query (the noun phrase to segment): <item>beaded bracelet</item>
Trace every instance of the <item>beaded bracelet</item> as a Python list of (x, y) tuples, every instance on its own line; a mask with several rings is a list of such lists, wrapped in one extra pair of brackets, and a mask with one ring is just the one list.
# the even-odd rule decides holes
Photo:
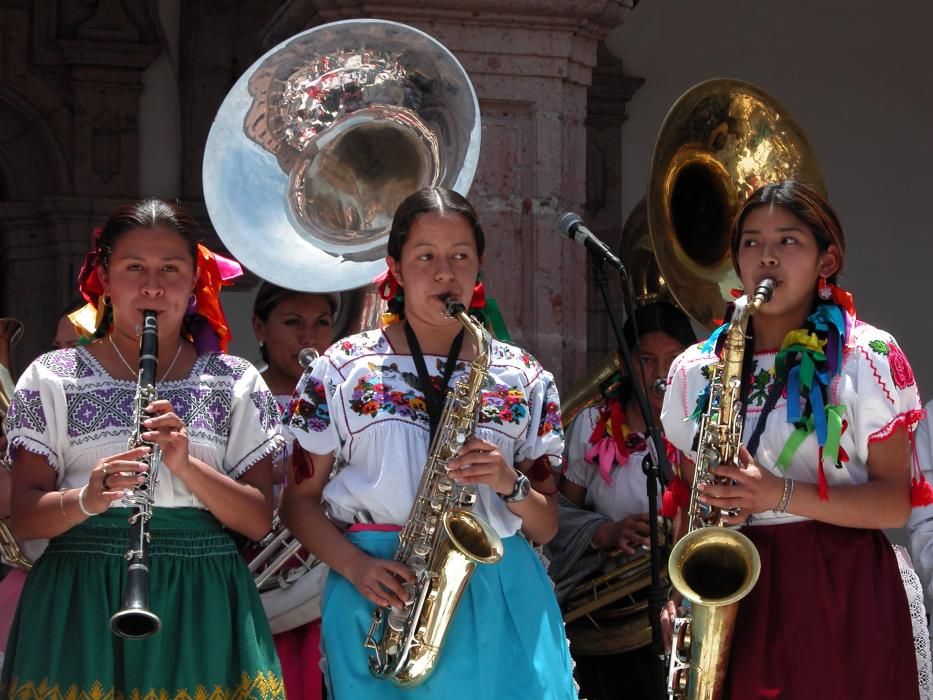
[(59, 492), (59, 500), (60, 510), (64, 518), (69, 522), (75, 525), (79, 525), (81, 523), (68, 516), (64, 506), (64, 495), (67, 489), (63, 488)]
[(78, 504), (81, 511), (84, 515), (88, 517), (92, 517), (98, 515), (98, 513), (90, 512), (86, 507), (84, 503), (84, 498), (87, 488), (87, 484), (86, 484), (80, 488), (78, 496)]

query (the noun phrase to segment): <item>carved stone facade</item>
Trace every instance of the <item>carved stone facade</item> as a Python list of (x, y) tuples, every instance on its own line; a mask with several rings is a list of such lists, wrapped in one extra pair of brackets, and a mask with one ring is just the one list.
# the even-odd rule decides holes
[(118, 0), (102, 0), (98, 3), (39, 0), (35, 2), (4, 2), (0, 7), (0, 236), (0, 261), (3, 273), (0, 303), (1, 313), (23, 319), (27, 328), (22, 342), (14, 352), (15, 364), (22, 365), (48, 346), (59, 311), (75, 296), (74, 281), (93, 229), (115, 205), (136, 196), (138, 176), (137, 118), (142, 73), (159, 51), (154, 29), (145, 14), (130, 15)]
[[(584, 249), (558, 237), (555, 222), (561, 210), (586, 211), (596, 232), (612, 242), (620, 234), (620, 130), (626, 101), (638, 85), (596, 50), (605, 34), (625, 18), (631, 0), (391, 0), (181, 0), (179, 7), (178, 101), (180, 105), (180, 198), (206, 221), (201, 192), (201, 165), (204, 143), (216, 110), (238, 76), (268, 48), (305, 28), (333, 20), (369, 16), (404, 22), (423, 29), (445, 44), (465, 66), (478, 92), (484, 125), (482, 157), (471, 195), (490, 234), (485, 270), (488, 288), (500, 301), (516, 341), (528, 347), (565, 382), (582, 374), (587, 362), (588, 326), (603, 326), (592, 303), (589, 323)], [(74, 295), (74, 280), (92, 230), (117, 203), (139, 196), (139, 100), (144, 72), (165, 44), (158, 18), (150, 15), (154, 4), (121, 0), (0, 0), (0, 261), (4, 272), (0, 313), (27, 318), (27, 334), (17, 357), (20, 367), (46, 346), (58, 313)], [(598, 355), (606, 346), (602, 330), (588, 334)]]

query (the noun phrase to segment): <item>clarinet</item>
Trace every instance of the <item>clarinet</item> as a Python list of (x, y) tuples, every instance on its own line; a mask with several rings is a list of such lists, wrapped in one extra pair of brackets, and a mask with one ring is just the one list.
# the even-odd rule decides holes
[(159, 446), (142, 439), (142, 421), (149, 417), (144, 408), (158, 397), (155, 388), (158, 359), (157, 319), (154, 311), (146, 310), (143, 314), (142, 332), (140, 339), (139, 373), (134, 403), (134, 433), (127, 442), (130, 450), (143, 446), (150, 446), (151, 452), (139, 460), (147, 465), (143, 481), (124, 497), (123, 502), (135, 510), (129, 518), (130, 528), (129, 548), (124, 556), (128, 562), (127, 580), (121, 608), (110, 617), (110, 628), (114, 634), (127, 639), (144, 639), (156, 634), (161, 624), (159, 617), (149, 609), (149, 522), (154, 504), (154, 495), (161, 458)]

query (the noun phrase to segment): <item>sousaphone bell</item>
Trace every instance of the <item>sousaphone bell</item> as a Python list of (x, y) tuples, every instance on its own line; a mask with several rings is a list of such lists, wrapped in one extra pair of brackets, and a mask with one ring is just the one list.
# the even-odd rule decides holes
[(204, 196), (212, 223), (230, 252), (259, 277), (289, 289), (311, 292), (331, 292), (359, 288), (385, 270), (386, 241), (395, 209), (408, 195), (426, 186), (445, 186), (466, 195), (475, 173), (481, 142), (481, 121), (477, 98), (465, 70), (447, 48), (421, 30), (386, 20), (363, 19), (335, 22), (307, 30), (273, 48), (252, 65), (236, 83), (221, 106), (208, 136), (203, 165)]
[(736, 213), (749, 194), (762, 185), (786, 179), (798, 179), (824, 193), (825, 189), (814, 153), (804, 132), (781, 104), (759, 88), (740, 80), (721, 78), (703, 82), (687, 90), (672, 106), (660, 129), (652, 159), (646, 199), (649, 235), (660, 271), (677, 302), (696, 323), (712, 331), (717, 324), (732, 289), (742, 286), (730, 263), (729, 228)]

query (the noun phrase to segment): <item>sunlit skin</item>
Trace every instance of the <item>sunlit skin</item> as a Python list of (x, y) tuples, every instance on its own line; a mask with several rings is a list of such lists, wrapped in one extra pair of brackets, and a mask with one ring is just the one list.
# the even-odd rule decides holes
[(78, 337), (74, 327), (67, 314), (65, 314), (60, 317), (56, 328), (56, 332), (52, 342), (53, 349), (58, 349), (74, 347), (78, 345)]
[(325, 295), (296, 293), (284, 297), (273, 307), (265, 321), (253, 315), (253, 328), (257, 341), (264, 343), (268, 359), (268, 367), (263, 373), (263, 377), (272, 392), (277, 395), (291, 394), (300, 379), (303, 369), (297, 360), (301, 349), (312, 347), (322, 354), (333, 340), (333, 324), (330, 301)]
[[(119, 237), (111, 253), (108, 266), (99, 268), (106, 292), (111, 301), (114, 321), (111, 337), (126, 358), (138, 357), (139, 341), (138, 329), (141, 325), (143, 310), (156, 311), (159, 336), (159, 368), (168, 369), (182, 340), (179, 332), (198, 274), (188, 242), (177, 232), (165, 229), (151, 231), (142, 229), (130, 231)], [(118, 357), (118, 364), (113, 376), (124, 377), (130, 374)], [(186, 342), (185, 355), (193, 362), (195, 349)], [(180, 357), (175, 366), (189, 364), (182, 361), (185, 357)]]
[[(450, 295), (469, 305), (481, 264), (470, 223), (460, 215), (441, 216), (435, 212), (418, 215), (411, 227), (399, 260), (389, 257), (385, 261), (404, 290), (406, 322), (412, 327), (425, 353), (446, 355), (453, 339), (462, 328), (460, 321), (446, 317), (444, 299)], [(395, 346), (396, 335), (403, 346), (407, 347), (401, 328), (391, 327), (387, 331)]]
[[(181, 337), (182, 322), (198, 275), (189, 243), (177, 232), (165, 229), (133, 229), (120, 236), (112, 248), (108, 266), (97, 268), (113, 310), (113, 325), (110, 338), (100, 339), (87, 348), (112, 378), (136, 382), (139, 351), (139, 328), (144, 310), (154, 310), (158, 316), (159, 352), (157, 383), (188, 376), (197, 355), (193, 345)], [(144, 409), (153, 417), (143, 420), (142, 439), (160, 445), (162, 465), (184, 483), (222, 524), (252, 539), (259, 539), (271, 528), (271, 456), (260, 461), (236, 482), (190, 455), (187, 428), (166, 399), (157, 399)], [(55, 490), (56, 474), (45, 457), (20, 449), (14, 456), (12, 514), (17, 532), (25, 539), (54, 537), (84, 519), (77, 502), (78, 488), (70, 489), (61, 498)], [(101, 513), (142, 480), (146, 466), (138, 460), (150, 452), (146, 446), (101, 458), (91, 471), (83, 504), (91, 513)]]
[[(442, 216), (435, 213), (423, 213), (413, 222), (399, 259), (387, 258), (387, 264), (404, 290), (405, 322), (414, 330), (423, 353), (446, 356), (453, 340), (463, 327), (460, 321), (445, 316), (444, 296), (454, 296), (469, 305), (481, 263), (470, 223), (459, 215)], [(290, 479), (284, 491), (281, 512), (288, 527), (309, 550), (351, 582), (363, 596), (376, 605), (401, 605), (409, 596), (402, 584), (415, 580), (410, 569), (400, 562), (372, 557), (353, 545), (324, 515), (321, 506), (321, 495), (334, 461), (333, 455), (312, 455), (302, 451), (300, 455), (310, 463), (312, 477), (297, 483)], [(533, 465), (531, 459), (512, 466), (493, 443), (478, 438), (464, 445), (448, 464), (452, 477), (460, 483), (485, 484), (500, 494), (511, 494), (519, 470), (527, 474)], [(552, 478), (541, 481), (531, 480), (532, 491), (524, 501), (507, 505), (511, 511), (523, 519), (523, 532), (534, 542), (545, 543), (553, 537), (557, 528), (557, 504)], [(406, 354), (409, 350), (402, 324), (388, 326), (385, 332), (396, 351)], [(476, 350), (468, 335), (460, 355), (460, 359), (473, 359)]]
[[(657, 379), (665, 379), (673, 362), (685, 349), (684, 345), (666, 333), (658, 330), (641, 334), (637, 352), (633, 353), (633, 359), (640, 364), (644, 372), (644, 388), (655, 425), (660, 425), (660, 413), (664, 395), (650, 389)], [(621, 520), (602, 524), (594, 534), (592, 545), (598, 548), (617, 549), (626, 554), (635, 554), (637, 546), (650, 546), (649, 513), (637, 513), (628, 516)], [(625, 412), (629, 427), (636, 432), (644, 432), (645, 424), (635, 398), (633, 394), (626, 403)], [(587, 489), (564, 478), (560, 489), (564, 495), (582, 508), (585, 504)]]
[(815, 290), (819, 277), (830, 277), (838, 271), (840, 259), (838, 247), (830, 245), (827, 250), (821, 251), (815, 236), (808, 226), (792, 213), (780, 206), (761, 206), (751, 211), (743, 223), (737, 258), (741, 279), (746, 292), (752, 292), (763, 279), (770, 278), (775, 281), (775, 289), (771, 300), (763, 305), (752, 322), (756, 333), (756, 347), (763, 349), (778, 349), (786, 333), (803, 325), (812, 308)]
[[(838, 272), (841, 261), (840, 250), (833, 244), (821, 252), (811, 229), (791, 212), (779, 206), (763, 206), (751, 211), (744, 221), (737, 259), (745, 290), (752, 290), (761, 279), (770, 277), (777, 282), (774, 296), (752, 320), (757, 349), (778, 349), (788, 332), (803, 326), (811, 310), (819, 277), (829, 277)], [(901, 426), (884, 440), (872, 442), (868, 447), (868, 482), (863, 484), (833, 486), (831, 499), (820, 501), (816, 484), (797, 481), (787, 512), (843, 527), (874, 528), (903, 527), (910, 512), (910, 449), (906, 430)], [(723, 479), (720, 484), (700, 487), (699, 500), (726, 511), (736, 509), (736, 516), (725, 515), (723, 519), (727, 525), (742, 525), (751, 514), (775, 509), (784, 490), (784, 480), (758, 465), (743, 444), (740, 448), (737, 465), (719, 465), (712, 472)], [(661, 615), (668, 645), (676, 601), (669, 601)], [(694, 464), (682, 464), (684, 476), (692, 483)], [(686, 531), (681, 521), (678, 535)]]

